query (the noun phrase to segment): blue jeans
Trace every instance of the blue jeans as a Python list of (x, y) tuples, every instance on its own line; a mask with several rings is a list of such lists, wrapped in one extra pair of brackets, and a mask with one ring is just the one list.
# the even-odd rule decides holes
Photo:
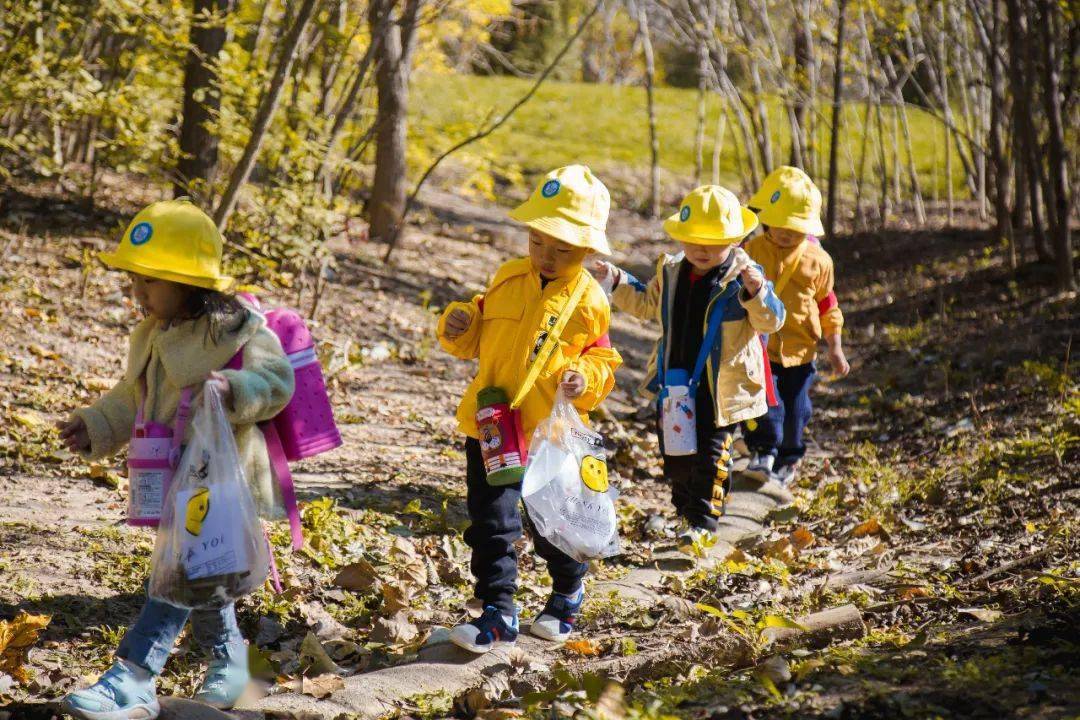
[(746, 433), (746, 443), (752, 452), (772, 455), (776, 458), (775, 469), (796, 463), (804, 456), (806, 449), (803, 439), (803, 433), (811, 417), (812, 409), (809, 391), (816, 374), (814, 362), (804, 364), (785, 368), (777, 363), (770, 363), (778, 405), (769, 409), (767, 414), (746, 425), (756, 423), (756, 427)]
[(220, 608), (199, 608), (192, 610), (175, 606), (161, 600), (149, 597), (134, 625), (128, 629), (121, 642), (116, 654), (120, 657), (144, 668), (156, 675), (161, 673), (179, 635), (190, 617), (192, 624), (192, 634), (197, 644), (208, 649), (237, 642), (244, 642), (237, 623), (234, 604), (230, 603)]

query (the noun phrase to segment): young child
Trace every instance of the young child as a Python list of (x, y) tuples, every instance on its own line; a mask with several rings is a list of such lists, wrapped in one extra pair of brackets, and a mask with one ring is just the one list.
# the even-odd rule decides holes
[[(276, 336), (266, 328), (263, 317), (225, 291), (232, 279), (221, 275), (222, 240), (211, 218), (188, 201), (178, 200), (153, 203), (133, 218), (114, 253), (102, 253), (101, 258), (111, 268), (125, 271), (131, 276), (133, 297), (147, 317), (133, 329), (125, 374), (110, 391), (91, 406), (75, 411), (69, 420), (58, 425), (66, 446), (91, 460), (111, 455), (128, 444), (140, 407), (148, 421), (172, 425), (183, 389), (201, 390), (207, 383), (214, 383), (222, 395), (257, 507), (265, 514), (274, 510), (273, 480), (264, 438), (255, 423), (272, 418), (284, 408), (293, 393), (294, 374)], [(65, 696), (63, 710), (82, 720), (153, 719), (160, 713), (154, 684), (190, 615), (195, 640), (209, 649), (213, 657), (196, 699), (220, 708), (232, 707), (248, 683), (247, 646), (239, 630), (233, 604), (190, 611), (150, 597), (118, 648), (114, 665), (91, 687)], [(242, 370), (220, 370), (242, 349)]]
[(814, 363), (818, 341), (824, 336), (828, 349), (828, 360), (834, 373), (842, 377), (851, 370), (842, 348), (841, 335), (843, 317), (834, 293), (834, 271), (832, 259), (816, 239), (824, 233), (820, 218), (821, 193), (804, 171), (783, 165), (770, 173), (749, 204), (756, 211), (765, 232), (748, 243), (747, 252), (775, 284), (775, 290), (789, 311), (783, 327), (768, 339), (768, 353), (778, 404), (772, 407), (764, 418), (747, 424), (746, 443), (752, 454), (745, 474), (762, 481), (772, 478), (784, 484), (793, 482), (805, 450), (803, 432), (810, 419), (812, 409), (809, 393), (816, 371)]
[[(472, 524), (463, 536), (472, 550), (471, 569), (475, 579), (475, 596), (485, 606), (480, 618), (452, 629), (451, 641), (470, 652), (485, 653), (499, 643), (514, 643), (520, 631), (514, 598), (517, 586), (517, 559), (514, 543), (522, 535), (521, 484), (492, 486), (485, 466), (477, 428), (478, 391), (495, 386), (512, 398), (523, 389), (526, 393), (519, 407), (524, 438), (528, 441), (538, 423), (550, 414), (559, 388), (587, 420), (587, 412), (597, 407), (613, 388), (615, 371), (623, 361), (608, 340), (610, 309), (603, 291), (582, 265), (588, 253), (610, 254), (605, 232), (610, 201), (606, 187), (584, 166), (572, 165), (549, 172), (527, 200), (509, 214), (529, 229), (529, 257), (507, 261), (497, 270), (486, 292), (469, 301), (449, 304), (436, 329), (443, 349), (461, 359), (479, 359), (477, 371), (457, 410), (458, 430), (466, 435), (467, 505)], [(531, 633), (549, 641), (567, 639), (584, 597), (583, 579), (588, 565), (576, 561), (533, 532), (536, 551), (547, 563), (553, 590), (540, 616), (531, 624)], [(580, 297), (550, 354), (540, 352), (574, 294)], [(532, 363), (543, 363), (533, 385), (527, 387)]]
[[(644, 390), (659, 394), (669, 385), (697, 386), (693, 401), (696, 418), (696, 452), (692, 454), (668, 454), (664, 446), (663, 417), (659, 432), (665, 479), (671, 483), (673, 504), (688, 526), (679, 539), (679, 547), (687, 552), (716, 530), (729, 480), (733, 434), (738, 422), (763, 415), (767, 409), (764, 360), (758, 333), (774, 332), (784, 323), (785, 311), (762, 272), (736, 244), (757, 226), (756, 218), (729, 190), (709, 184), (692, 191), (682, 202), (680, 211), (663, 222), (666, 233), (682, 245), (682, 253), (660, 256), (654, 278), (646, 286), (625, 271), (600, 261), (593, 268), (599, 279), (612, 279), (614, 305), (642, 319), (657, 318), (663, 330), (651, 361)], [(698, 383), (686, 383), (696, 371)]]

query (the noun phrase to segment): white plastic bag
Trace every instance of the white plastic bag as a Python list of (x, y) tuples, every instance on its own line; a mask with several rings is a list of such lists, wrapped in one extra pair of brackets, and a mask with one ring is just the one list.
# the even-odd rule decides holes
[(558, 548), (580, 562), (619, 553), (617, 516), (614, 502), (619, 492), (609, 484), (602, 437), (585, 426), (574, 408), (559, 389), (551, 415), (537, 427), (532, 438), (522, 491), (524, 502), (537, 532)]
[(183, 454), (164, 504), (153, 555), (149, 591), (151, 596), (182, 607), (219, 606), (235, 600), (255, 590), (266, 581), (270, 563), (268, 544), (249, 488), (244, 476), (232, 429), (226, 417), (219, 392), (212, 386), (206, 387), (202, 406), (194, 416), (192, 441)]

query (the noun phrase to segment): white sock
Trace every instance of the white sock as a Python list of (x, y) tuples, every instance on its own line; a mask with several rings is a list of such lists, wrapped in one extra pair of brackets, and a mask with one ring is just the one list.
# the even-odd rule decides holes
[(569, 594), (559, 593), (555, 593), (572, 601), (576, 601), (582, 597), (583, 593), (583, 585), (573, 592)]
[(515, 619), (514, 615), (501, 614), (501, 616), (505, 623), (510, 627), (515, 627)]
[(146, 682), (153, 679), (154, 675), (147, 669), (139, 665), (124, 658), (118, 658), (118, 659), (140, 682)]

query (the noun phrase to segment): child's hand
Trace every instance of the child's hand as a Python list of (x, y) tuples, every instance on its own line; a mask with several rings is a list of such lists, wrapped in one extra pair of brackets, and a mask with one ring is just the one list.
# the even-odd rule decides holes
[(742, 270), (740, 274), (744, 287), (749, 297), (754, 297), (761, 288), (764, 283), (764, 278), (757, 266), (749, 265)]
[(618, 282), (621, 276), (621, 270), (612, 264), (600, 259), (597, 259), (592, 263), (586, 266), (588, 270), (606, 292), (610, 292)]
[(465, 333), (469, 328), (472, 322), (472, 314), (463, 309), (459, 308), (452, 311), (447, 318), (445, 325), (444, 333), (448, 338), (453, 339), (458, 337)]
[(232, 408), (232, 392), (230, 380), (220, 372), (215, 371), (211, 372), (205, 384), (205, 389), (212, 387), (216, 388), (220, 396), (225, 407)]
[(850, 365), (842, 348), (838, 346), (829, 348), (828, 359), (833, 373), (838, 377), (844, 377), (848, 375), (850, 371)]
[(560, 385), (560, 388), (567, 399), (574, 399), (579, 397), (585, 392), (586, 386), (586, 381), (584, 377), (580, 372), (573, 370), (568, 370), (563, 374)]
[(56, 423), (62, 441), (67, 448), (73, 452), (89, 451), (91, 446), (88, 430), (83, 419), (77, 416), (68, 421), (60, 421)]

